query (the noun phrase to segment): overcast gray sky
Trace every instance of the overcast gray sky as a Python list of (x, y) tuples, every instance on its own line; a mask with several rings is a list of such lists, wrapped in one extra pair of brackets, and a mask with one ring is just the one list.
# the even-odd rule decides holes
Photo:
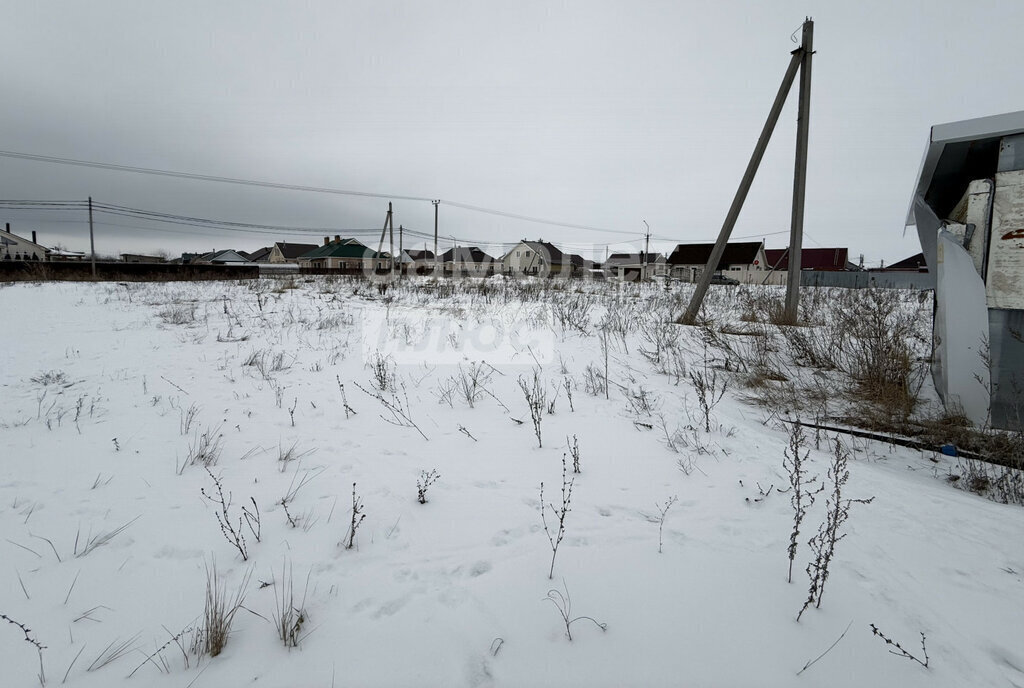
[[(816, 19), (805, 246), (845, 246), (871, 264), (898, 260), (920, 250), (915, 235), (902, 227), (930, 124), (1023, 109), (1018, 56), (1024, 2), (928, 0), (812, 2), (666, 1), (489, 2), (176, 0), (4, 1), (4, 107), (0, 109), (0, 149), (152, 168), (453, 201), (566, 223), (616, 230), (610, 233), (543, 225), (441, 205), (440, 234), (485, 246), (543, 237), (575, 252), (604, 252), (608, 242), (642, 242), (645, 219), (653, 232), (652, 248), (715, 239), (789, 60), (804, 15)], [(380, 228), (387, 200), (243, 187), (0, 158), (0, 199), (85, 199), (198, 217), (265, 224), (346, 229)], [(796, 115), (795, 86), (733, 236), (765, 238), (769, 249), (788, 242)], [(245, 234), (97, 215), (97, 252), (254, 249), (278, 239), (317, 241), (319, 235)], [(84, 213), (0, 210), (17, 234), (38, 230), (41, 243), (86, 249), (88, 236)], [(395, 200), (395, 225), (432, 233), (433, 208), (430, 202)]]

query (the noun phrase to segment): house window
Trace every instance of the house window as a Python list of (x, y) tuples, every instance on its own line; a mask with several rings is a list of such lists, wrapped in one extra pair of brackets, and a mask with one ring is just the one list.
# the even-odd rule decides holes
[(520, 257), (520, 253), (521, 253), (520, 251), (516, 251), (516, 257)]
[(526, 252), (525, 250), (525, 256), (528, 257), (532, 254), (531, 253), (528, 249)]
[(730, 269), (732, 271), (738, 271), (742, 270), (742, 267), (740, 266), (731, 266)]

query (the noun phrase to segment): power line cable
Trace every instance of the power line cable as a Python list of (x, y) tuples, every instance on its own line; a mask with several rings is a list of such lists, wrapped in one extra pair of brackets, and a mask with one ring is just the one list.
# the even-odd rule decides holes
[[(348, 190), (273, 182), (133, 166), (19, 152), (0, 150), (0, 156), (15, 159), (157, 176), (278, 189), (349, 196), (432, 203), (435, 199), (408, 195), (389, 194), (352, 190)], [(440, 203), (470, 211), (545, 225), (624, 235), (631, 235), (631, 233), (579, 224), (561, 222), (448, 200), (439, 200)]]
[(10, 158), (90, 168), (185, 179), (289, 190), (373, 198), (430, 202), (429, 198), (309, 186), (194, 173), (182, 172), (117, 164), (24, 153), (13, 151), (0, 151), (0, 157)]

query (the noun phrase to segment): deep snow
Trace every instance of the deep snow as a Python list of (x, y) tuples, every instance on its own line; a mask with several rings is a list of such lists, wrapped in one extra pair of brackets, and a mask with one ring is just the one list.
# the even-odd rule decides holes
[[(807, 539), (823, 517), (824, 498), (812, 508), (801, 537), (792, 585), (785, 582), (791, 513), (788, 495), (773, 492), (760, 502), (759, 487), (786, 485), (782, 464), (786, 435), (764, 410), (739, 401), (734, 387), (714, 413), (715, 429), (698, 437), (713, 453), (693, 457), (697, 468), (685, 475), (658, 427), (657, 413), (684, 424), (694, 406), (692, 386), (657, 373), (637, 351), (635, 337), (610, 353), (611, 399), (585, 393), (585, 366), (604, 366), (599, 339), (552, 325), (540, 303), (381, 296), (365, 286), (309, 279), (273, 294), (274, 282), (178, 284), (18, 284), (0, 289), (4, 320), (0, 349), (0, 532), (0, 612), (27, 625), (42, 644), (47, 683), (75, 686), (553, 686), (1024, 685), (1024, 511), (955, 489), (943, 480), (949, 458), (872, 443), (854, 443), (847, 497), (876, 497), (871, 505), (854, 505), (845, 540), (840, 542), (821, 606), (794, 620), (807, 594)], [(495, 350), (488, 394), (470, 407), (455, 394), (452, 407), (438, 400), (439, 385), (459, 370), (441, 359), (397, 366), (413, 419), (424, 433), (384, 422), (382, 405), (355, 386), (373, 386), (361, 344), (366, 323), (419, 323), (432, 314), (471, 330), (487, 317), (530, 322), (542, 335), (536, 351)], [(232, 591), (251, 569), (251, 581), (224, 654), (184, 661), (173, 644), (162, 652), (168, 673), (143, 660), (202, 615), (207, 566), (214, 562)], [(182, 465), (205, 430), (221, 436), (223, 450), (213, 470), (233, 497), (233, 515), (252, 498), (262, 514), (262, 541), (248, 537), (248, 562), (223, 538), (208, 500), (213, 482), (201, 465)], [(543, 480), (546, 500), (558, 500), (566, 437), (577, 436), (582, 463), (552, 581), (547, 576), (552, 554), (539, 513), (538, 486)], [(297, 649), (285, 649), (272, 626), (276, 586), (286, 561), (294, 572), (298, 599), (308, 579), (306, 635)], [(38, 654), (14, 625), (0, 624), (2, 685), (37, 685)], [(550, 393), (567, 378), (574, 387), (571, 410), (564, 390), (542, 422), (543, 448), (538, 447), (517, 377), (531, 375), (539, 360)], [(869, 629), (872, 622), (916, 654), (921, 630), (927, 634), (929, 669), (890, 654)], [(574, 624), (571, 643), (546, 592), (565, 584), (575, 613), (608, 624), (605, 632), (586, 620)], [(351, 551), (344, 548), (354, 482), (367, 514)], [(648, 431), (622, 391), (643, 388), (656, 403)], [(303, 475), (311, 478), (288, 507), (307, 527), (290, 527), (279, 500)], [(423, 506), (416, 501), (416, 478), (434, 468), (441, 474)], [(88, 538), (130, 523), (126, 530), (84, 556), (75, 557)], [(125, 656), (89, 672), (106, 647), (129, 640)], [(663, 554), (658, 552), (657, 504), (678, 495), (665, 520)], [(825, 476), (828, 443), (811, 454), (813, 472)], [(798, 678), (797, 672), (850, 627), (841, 643)], [(199, 413), (185, 434), (182, 417), (193, 404)], [(282, 464), (278, 455), (294, 446), (301, 459)], [(345, 418), (339, 380), (356, 415)]]

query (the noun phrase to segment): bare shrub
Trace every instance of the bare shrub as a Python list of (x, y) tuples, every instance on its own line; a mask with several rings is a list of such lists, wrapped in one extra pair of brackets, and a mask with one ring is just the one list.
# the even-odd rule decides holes
[[(43, 372), (30, 378), (30, 381), (45, 387), (50, 385), (63, 386), (69, 386), (69, 378), (65, 372), (57, 370), (53, 370)], [(18, 622), (11, 622), (17, 624)]]
[(248, 552), (243, 530), (243, 523), (247, 525), (251, 533), (259, 543), (261, 527), (259, 511), (254, 499), (250, 498), (254, 510), (243, 506), (241, 510), (242, 515), (237, 518), (238, 526), (234, 525), (229, 511), (232, 504), (232, 495), (231, 491), (225, 498), (221, 481), (210, 469), (206, 468), (208, 474), (215, 484), (216, 496), (212, 496), (201, 487), (201, 493), (204, 498), (219, 508), (215, 512), (215, 516), (224, 537), (239, 553), (245, 562), (248, 558)]
[(649, 318), (641, 329), (640, 337), (643, 343), (637, 348), (639, 353), (661, 370), (665, 363), (667, 358), (678, 352), (679, 348), (680, 326), (673, 322), (664, 320), (657, 312), (653, 317)]
[(441, 477), (435, 468), (428, 472), (423, 470), (420, 477), (417, 481), (417, 500), (420, 504), (424, 504), (428, 501), (426, 496), (428, 488)]
[(577, 437), (574, 433), (571, 440), (571, 442), (567, 436), (567, 443), (569, 454), (572, 458), (573, 464), (573, 474), (581, 474), (580, 456), (580, 452), (579, 450)]
[(589, 334), (591, 322), (591, 312), (594, 306), (595, 300), (591, 294), (579, 293), (571, 296), (553, 299), (551, 304), (553, 313), (563, 331), (574, 330), (585, 336)]
[(394, 388), (395, 375), (394, 370), (394, 363), (390, 357), (384, 356), (376, 351), (366, 365), (370, 369), (372, 378), (371, 382), (374, 387), (381, 392), (384, 392)]
[(845, 368), (856, 384), (861, 397), (875, 409), (891, 417), (897, 426), (903, 426), (916, 406), (918, 394), (925, 377), (925, 370), (914, 347), (914, 342), (923, 343), (916, 312), (908, 312), (900, 306), (899, 293), (893, 290), (866, 289), (856, 311), (848, 314), (843, 323), (850, 335)]
[(359, 527), (365, 519), (365, 515), (361, 498), (356, 496), (356, 484), (354, 481), (352, 492), (352, 506), (350, 523), (349, 528), (346, 534), (347, 540), (346, 549), (353, 549), (355, 545), (355, 539), (357, 531)]
[(927, 669), (929, 665), (929, 659), (926, 648), (926, 637), (924, 632), (920, 632), (923, 660), (919, 658), (902, 647), (900, 643), (893, 640), (888, 637), (873, 624), (870, 624), (873, 635), (878, 637), (884, 641), (887, 646), (894, 647), (895, 649), (889, 649), (889, 653), (914, 661)]
[(958, 487), (1001, 503), (1008, 504), (1024, 505), (1024, 471), (1011, 465), (993, 463), (992, 460), (976, 459), (959, 456), (955, 472), (952, 469), (947, 477), (948, 481)]
[(606, 376), (593, 364), (588, 364), (585, 369), (584, 374), (584, 388), (586, 392), (592, 396), (607, 395), (608, 391), (608, 384)]
[(661, 400), (653, 393), (641, 386), (639, 386), (635, 389), (630, 387), (625, 390), (625, 397), (629, 405), (631, 410), (636, 417), (645, 416), (649, 417), (660, 409), (661, 405)]
[(539, 370), (535, 368), (529, 381), (522, 376), (518, 377), (518, 383), (528, 404), (535, 433), (538, 443), (538, 448), (542, 447), (541, 423), (547, 400), (547, 393), (541, 380)]
[(195, 322), (196, 305), (193, 303), (175, 303), (168, 306), (158, 312), (158, 316), (165, 324), (176, 325), (183, 325)]
[(414, 428), (425, 440), (429, 439), (411, 417), (410, 406), (404, 383), (396, 384), (392, 378), (389, 396), (385, 397), (383, 392), (370, 391), (356, 383), (357, 388), (378, 401), (385, 410), (389, 412), (389, 416), (380, 414), (381, 419), (395, 426)]
[(613, 339), (617, 339), (621, 345), (624, 352), (629, 353), (628, 336), (639, 328), (640, 324), (637, 303), (631, 299), (614, 297), (608, 301), (606, 312), (598, 323), (599, 330), (607, 334)]
[(788, 325), (778, 328), (788, 345), (791, 356), (798, 365), (824, 370), (830, 370), (838, 368), (841, 362), (843, 347), (848, 335), (847, 330), (831, 327), (807, 327), (792, 325)]
[(433, 393), (437, 398), (439, 404), (447, 404), (450, 408), (454, 408), (454, 400), (456, 391), (458, 391), (458, 385), (455, 378), (450, 377), (438, 381), (437, 388)]
[(706, 432), (711, 432), (711, 423), (713, 410), (723, 398), (728, 386), (728, 381), (724, 376), (720, 377), (717, 370), (709, 364), (708, 347), (706, 343), (703, 350), (703, 364), (701, 369), (690, 369), (689, 378), (695, 391), (701, 414), (701, 422)]
[(464, 366), (460, 363), (458, 367), (458, 375), (454, 378), (455, 384), (461, 398), (471, 408), (486, 394), (492, 371), (484, 362), (472, 362)]

